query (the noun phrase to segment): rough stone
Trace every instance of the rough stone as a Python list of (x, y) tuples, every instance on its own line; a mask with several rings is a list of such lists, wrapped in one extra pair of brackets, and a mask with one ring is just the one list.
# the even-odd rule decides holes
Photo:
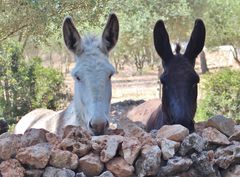
[(107, 141), (109, 137), (109, 135), (103, 135), (99, 136), (93, 136), (91, 140), (91, 144), (92, 148), (95, 152), (99, 153), (103, 150), (107, 143)]
[(10, 160), (3, 161), (0, 165), (0, 170), (2, 177), (24, 177), (24, 174), (25, 170), (21, 165), (18, 160), (14, 159), (8, 159)]
[(26, 170), (25, 173), (25, 177), (41, 177), (43, 174), (44, 170), (34, 169), (28, 169), (30, 170)]
[(191, 158), (193, 162), (193, 167), (195, 171), (196, 176), (206, 176), (217, 177), (221, 177), (219, 171), (215, 168), (214, 167), (214, 162), (213, 157), (212, 157), (214, 152), (212, 151), (206, 152), (208, 151), (204, 151), (199, 154), (194, 153), (194, 154), (191, 155)]
[(45, 134), (47, 133), (47, 131), (43, 129), (38, 129), (32, 128), (27, 130), (26, 130), (22, 137), (21, 138), (22, 147), (26, 147), (35, 145), (40, 143), (44, 143), (47, 142)]
[(173, 158), (168, 160), (167, 165), (160, 168), (158, 175), (158, 177), (163, 177), (168, 176), (175, 175), (182, 172), (187, 171), (192, 164), (193, 163), (191, 159), (187, 158), (185, 158), (176, 156), (174, 157)]
[(61, 143), (59, 148), (64, 150), (68, 150), (74, 152), (72, 153), (76, 153), (79, 157), (81, 157), (87, 154), (91, 149), (91, 136), (89, 132), (80, 126), (67, 125), (64, 129), (63, 139)]
[(63, 150), (67, 150), (72, 152), (78, 155), (78, 157), (81, 157), (87, 154), (91, 149), (91, 145), (89, 140), (87, 139), (82, 139), (81, 142), (77, 141), (73, 139), (68, 138), (64, 138), (58, 147)]
[(87, 131), (87, 130), (80, 126), (68, 125), (64, 128), (64, 131), (62, 139), (66, 138), (75, 139), (77, 141), (81, 142), (83, 140), (91, 140), (91, 137), (90, 132)]
[(114, 176), (110, 171), (106, 171), (102, 173), (99, 177), (114, 177)]
[(86, 177), (86, 175), (82, 172), (78, 173), (76, 173), (75, 177)]
[(89, 154), (84, 156), (79, 159), (79, 171), (82, 172), (88, 176), (96, 176), (98, 175), (103, 171), (104, 165), (100, 160), (100, 158), (97, 154), (91, 153)]
[(48, 163), (50, 156), (51, 152), (50, 150), (50, 146), (46, 143), (42, 143), (32, 146), (30, 146), (25, 148), (21, 148), (18, 152), (16, 156), (16, 157), (22, 164), (26, 164), (27, 165), (32, 166), (38, 169), (45, 168)]
[(222, 177), (239, 177), (240, 175), (240, 165), (234, 165), (234, 166), (228, 169), (222, 173)]
[(195, 129), (195, 133), (199, 134), (201, 136), (202, 135), (202, 131), (208, 126), (206, 126), (207, 122), (205, 121), (201, 121), (203, 122), (196, 122), (194, 125)]
[[(8, 132), (4, 132), (6, 133), (0, 134), (0, 139), (6, 138), (10, 136), (12, 134)], [(20, 134), (20, 136), (21, 136), (21, 135)]]
[(106, 143), (105, 147), (103, 149), (100, 154), (100, 160), (105, 163), (112, 159), (116, 154), (119, 146), (119, 144), (123, 142), (123, 137), (118, 135), (111, 135), (113, 136), (109, 136)]
[(180, 147), (180, 143), (178, 142), (174, 142), (176, 141), (169, 140), (165, 138), (164, 138), (159, 141), (161, 142), (158, 142), (158, 143), (161, 148), (162, 153), (164, 161), (165, 160), (167, 160), (171, 158), (175, 155), (175, 153), (178, 149)]
[(234, 132), (236, 132), (240, 131), (240, 123), (239, 125), (235, 125), (234, 128)]
[(189, 130), (183, 126), (178, 124), (174, 124), (176, 125), (165, 125), (159, 129), (157, 133), (157, 138), (159, 142), (161, 140), (159, 139), (166, 138), (170, 140), (179, 142), (183, 141), (184, 138), (189, 135)]
[(138, 139), (141, 143), (141, 145), (147, 144), (151, 145), (155, 145), (156, 143), (154, 139), (152, 138), (151, 134), (146, 132), (145, 130), (140, 127), (135, 123), (134, 123), (128, 119), (121, 119), (121, 121), (119, 122), (123, 128), (125, 133), (125, 137), (134, 137), (138, 138)]
[(227, 118), (221, 115), (217, 115), (212, 117), (207, 121), (207, 126), (213, 127), (215, 128), (224, 134), (228, 136), (231, 136), (233, 133), (235, 124), (236, 124), (234, 120), (230, 118)]
[(123, 158), (131, 165), (133, 164), (137, 157), (141, 149), (141, 144), (137, 138), (133, 137), (125, 137), (122, 144), (122, 150)]
[(194, 151), (198, 152), (202, 152), (206, 147), (207, 145), (207, 141), (202, 138), (202, 137), (195, 133), (191, 133), (193, 134), (188, 135), (183, 141), (181, 144), (181, 146), (179, 152), (182, 156), (184, 156), (189, 153), (193, 153)]
[(125, 160), (121, 157), (116, 157), (114, 158), (108, 162), (107, 161), (106, 166), (107, 170), (111, 171), (116, 177), (128, 177), (132, 176), (134, 171), (134, 167), (126, 162), (126, 160)]
[(202, 133), (202, 137), (208, 141), (206, 142), (212, 143), (210, 144), (225, 145), (229, 145), (230, 143), (227, 137), (219, 131), (217, 129), (210, 127), (206, 128), (205, 128)]
[(220, 167), (224, 169), (227, 169), (231, 164), (235, 163), (240, 162), (240, 145), (238, 144), (234, 144), (226, 147), (219, 147), (216, 151), (214, 156), (215, 160), (215, 163)]
[(235, 129), (234, 133), (229, 137), (229, 140), (232, 141), (240, 141), (240, 129)]
[(61, 141), (62, 141), (60, 137), (57, 135), (53, 133), (49, 132), (45, 134), (47, 142), (52, 146), (58, 148), (56, 147), (60, 146)]
[(160, 167), (161, 163), (161, 151), (157, 144), (152, 146), (148, 145), (144, 145), (142, 148), (141, 153), (141, 155), (137, 160), (135, 164), (135, 167), (137, 175), (140, 177), (148, 176), (152, 175), (156, 175)]
[(117, 135), (124, 136), (125, 134), (124, 130), (122, 129), (117, 128), (115, 129), (111, 129), (109, 126), (109, 128), (105, 134), (108, 135)]
[(52, 150), (51, 153), (49, 164), (53, 166), (53, 167), (62, 168), (66, 168), (74, 170), (78, 167), (78, 157), (77, 155), (72, 153), (68, 151), (65, 151), (57, 149), (56, 150)]
[(15, 157), (16, 154), (18, 149), (21, 147), (21, 137), (22, 135), (9, 134), (7, 135), (3, 138), (0, 139), (0, 159), (5, 160), (7, 160), (11, 158), (11, 157)]
[(75, 172), (71, 171), (73, 170), (67, 169), (62, 169), (51, 167), (47, 167), (44, 172), (43, 175), (43, 177), (75, 177)]

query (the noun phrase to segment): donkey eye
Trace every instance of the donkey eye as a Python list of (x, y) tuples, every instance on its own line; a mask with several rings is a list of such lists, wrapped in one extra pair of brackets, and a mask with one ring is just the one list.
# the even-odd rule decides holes
[(109, 79), (112, 79), (110, 78), (114, 75), (113, 74), (112, 72), (109, 76)]
[(80, 81), (81, 80), (79, 76), (77, 76), (75, 77), (77, 81)]

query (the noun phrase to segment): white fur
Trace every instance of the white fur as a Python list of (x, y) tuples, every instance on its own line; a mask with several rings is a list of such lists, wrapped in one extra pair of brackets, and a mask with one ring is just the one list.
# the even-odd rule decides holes
[[(82, 53), (79, 56), (75, 55), (76, 63), (75, 67), (71, 72), (75, 82), (74, 85), (74, 96), (73, 100), (70, 104), (65, 110), (57, 112), (45, 109), (38, 109), (31, 112), (24, 116), (17, 124), (15, 128), (15, 133), (24, 133), (27, 129), (32, 128), (43, 128), (48, 130), (53, 133), (62, 134), (62, 129), (67, 125), (81, 125), (89, 128), (89, 121), (96, 123), (110, 120), (109, 119), (109, 114), (111, 95), (111, 81), (109, 76), (113, 74), (115, 70), (108, 60), (108, 53), (104, 51), (104, 47), (101, 40), (97, 38), (92, 36), (87, 37), (82, 39), (81, 44)], [(80, 78), (80, 81), (77, 80), (77, 77)]]

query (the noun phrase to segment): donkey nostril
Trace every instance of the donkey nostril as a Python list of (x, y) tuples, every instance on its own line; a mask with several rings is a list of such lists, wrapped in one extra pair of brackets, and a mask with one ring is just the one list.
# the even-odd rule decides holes
[(104, 134), (104, 133), (109, 126), (109, 122), (108, 121), (96, 122), (90, 121), (89, 123), (89, 127), (93, 132), (95, 135), (99, 135)]

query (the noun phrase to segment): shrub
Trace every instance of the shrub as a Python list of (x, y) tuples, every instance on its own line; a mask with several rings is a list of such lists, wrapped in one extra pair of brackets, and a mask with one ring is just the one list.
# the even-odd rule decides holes
[(203, 99), (199, 102), (197, 111), (196, 116), (196, 120), (205, 120), (212, 116), (217, 114), (221, 114), (231, 118), (236, 119), (234, 120), (240, 119), (240, 70), (222, 69), (214, 73), (210, 73), (203, 76), (202, 81), (202, 85), (201, 89), (203, 93)]
[(59, 101), (64, 94), (60, 93), (62, 88), (64, 79), (62, 74), (55, 69), (51, 68), (47, 68), (43, 67), (42, 63), (40, 58), (34, 58), (28, 61), (25, 60), (22, 54), (22, 48), (18, 43), (14, 42), (9, 42), (0, 46), (0, 117), (4, 117), (10, 124), (16, 123), (17, 119), (22, 116), (34, 109), (42, 107), (42, 108), (57, 109), (59, 104)]

